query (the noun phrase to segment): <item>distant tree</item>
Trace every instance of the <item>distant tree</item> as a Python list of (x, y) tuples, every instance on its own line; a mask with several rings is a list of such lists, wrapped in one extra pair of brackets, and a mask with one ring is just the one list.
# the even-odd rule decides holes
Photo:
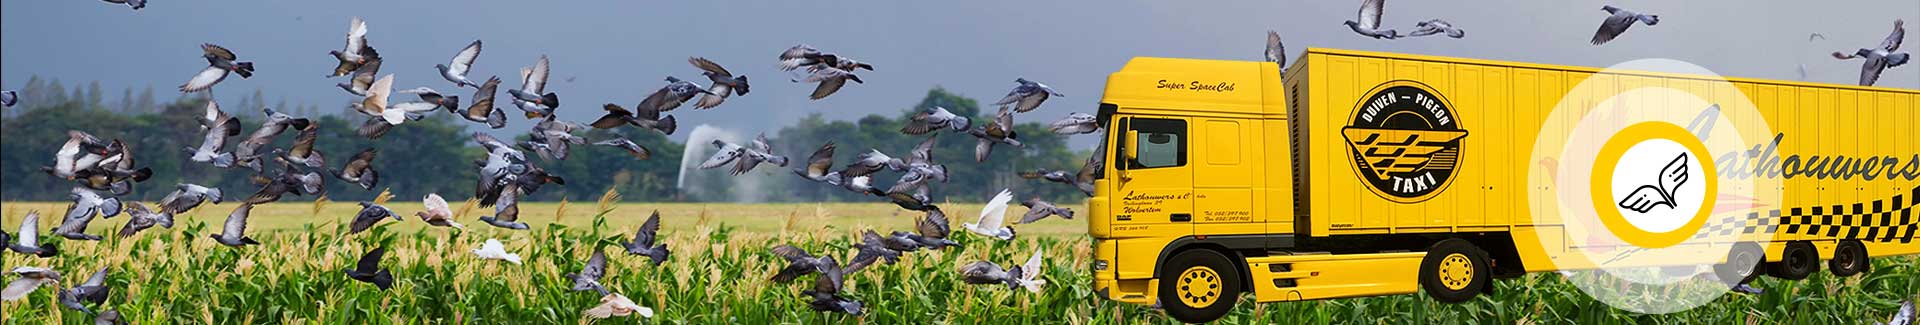
[(151, 85), (148, 85), (142, 92), (135, 103), (136, 111), (143, 113), (154, 113), (162, 111), (156, 106), (153, 89)]
[[(86, 101), (88, 107), (102, 107), (103, 101), (103, 93), (99, 81), (91, 81), (86, 92)], [(113, 110), (118, 111), (124, 108), (113, 108)]]

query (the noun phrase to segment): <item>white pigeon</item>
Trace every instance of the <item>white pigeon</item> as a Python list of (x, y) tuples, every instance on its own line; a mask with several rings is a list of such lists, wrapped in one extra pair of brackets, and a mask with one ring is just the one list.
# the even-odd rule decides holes
[(1010, 190), (1003, 189), (984, 206), (977, 223), (967, 223), (962, 226), (971, 232), (1001, 240), (1011, 240), (1015, 235), (1014, 229), (1004, 226), (1004, 219), (1009, 202), (1014, 198)]
[(1044, 248), (1037, 248), (1033, 254), (1021, 267), (1021, 272), (1015, 282), (1029, 291), (1035, 293), (1040, 293), (1047, 281), (1039, 278), (1044, 263), (1042, 259)]
[(649, 319), (655, 315), (651, 308), (640, 306), (628, 298), (617, 293), (610, 293), (601, 299), (601, 304), (585, 311), (584, 314), (590, 317), (598, 319), (603, 319), (618, 316), (625, 316), (637, 313), (641, 316)]
[(521, 257), (517, 254), (507, 252), (502, 243), (495, 239), (488, 239), (481, 247), (473, 250), (476, 255), (483, 259), (496, 259), (503, 260), (515, 264), (521, 264)]

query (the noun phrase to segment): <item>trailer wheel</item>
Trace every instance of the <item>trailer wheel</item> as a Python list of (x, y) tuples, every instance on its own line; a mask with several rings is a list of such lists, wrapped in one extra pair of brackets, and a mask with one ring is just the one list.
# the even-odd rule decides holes
[(1486, 253), (1467, 241), (1460, 239), (1448, 239), (1437, 243), (1429, 249), (1421, 264), (1419, 275), (1419, 281), (1423, 289), (1435, 300), (1446, 303), (1459, 303), (1473, 299), (1490, 285), (1490, 267)]
[(1223, 316), (1233, 308), (1239, 298), (1242, 286), (1240, 273), (1228, 257), (1210, 249), (1193, 249), (1179, 253), (1168, 260), (1161, 270), (1158, 293), (1160, 304), (1173, 319), (1189, 323), (1201, 323), (1213, 321)]
[(1736, 285), (1749, 283), (1756, 278), (1765, 265), (1764, 253), (1757, 245), (1750, 243), (1740, 243), (1733, 247), (1725, 263), (1716, 265), (1714, 269), (1717, 277), (1723, 281), (1735, 281), (1730, 283)]
[(1858, 275), (1870, 269), (1870, 259), (1863, 244), (1855, 240), (1847, 240), (1840, 243), (1835, 249), (1834, 256), (1829, 262), (1829, 270), (1834, 276), (1847, 277)]
[(1818, 270), (1820, 260), (1812, 244), (1802, 241), (1787, 243), (1779, 261), (1770, 264), (1769, 275), (1778, 278), (1788, 280), (1802, 280)]

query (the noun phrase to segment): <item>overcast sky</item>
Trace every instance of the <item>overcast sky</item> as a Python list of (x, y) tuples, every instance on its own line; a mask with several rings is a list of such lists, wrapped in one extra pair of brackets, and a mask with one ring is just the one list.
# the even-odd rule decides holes
[[(1441, 17), (1467, 30), (1466, 39), (1424, 38), (1383, 41), (1359, 37), (1340, 23), (1353, 18), (1358, 1), (882, 1), (425, 1), (155, 0), (142, 11), (91, 0), (10, 0), (0, 4), (0, 86), (17, 89), (32, 75), (57, 78), (69, 84), (98, 80), (109, 97), (123, 88), (152, 86), (163, 99), (204, 65), (197, 44), (218, 43), (257, 63), (259, 73), (252, 79), (229, 78), (216, 89), (221, 100), (235, 102), (261, 88), (270, 102), (313, 103), (331, 111), (352, 99), (324, 77), (336, 63), (326, 52), (340, 47), (349, 17), (362, 16), (370, 23), (370, 41), (386, 59), (381, 74), (396, 73), (396, 89), (423, 86), (452, 89), (433, 69), (475, 38), (486, 42), (472, 78), (501, 75), (504, 88), (518, 87), (517, 71), (543, 54), (552, 57), (553, 80), (548, 89), (562, 95), (562, 118), (585, 121), (598, 117), (600, 103), (636, 104), (670, 75), (705, 82), (685, 58), (702, 55), (752, 79), (754, 92), (710, 111), (675, 110), (684, 130), (703, 123), (744, 131), (782, 126), (815, 111), (840, 120), (876, 113), (891, 115), (917, 102), (928, 88), (939, 86), (988, 102), (998, 98), (1021, 76), (1047, 83), (1065, 94), (1020, 119), (1049, 120), (1095, 107), (1106, 76), (1134, 56), (1260, 60), (1267, 29), (1280, 31), (1292, 57), (1310, 46), (1603, 67), (1640, 58), (1669, 58), (1692, 62), (1728, 76), (1797, 80), (1799, 63), (1807, 66), (1812, 81), (1852, 84), (1857, 80), (1860, 61), (1836, 61), (1824, 53), (1873, 46), (1888, 34), (1896, 18), (1920, 23), (1920, 2), (1909, 0), (1846, 1), (1846, 6), (1819, 1), (1393, 1), (1386, 6), (1385, 24), (1407, 31), (1417, 21)], [(779, 52), (801, 42), (873, 63), (878, 70), (860, 73), (867, 83), (852, 85), (824, 101), (808, 101), (811, 85), (794, 84), (774, 66)], [(1599, 8), (1607, 3), (1663, 17), (1659, 26), (1637, 26), (1604, 47), (1587, 43), (1605, 14)], [(1920, 63), (1887, 71), (1879, 86), (1920, 89)], [(531, 125), (512, 114), (510, 131)], [(1902, 51), (1920, 47), (1915, 31)], [(1818, 32), (1828, 39), (1809, 43), (1807, 34)], [(1091, 139), (1075, 139), (1076, 147), (1091, 146)]]

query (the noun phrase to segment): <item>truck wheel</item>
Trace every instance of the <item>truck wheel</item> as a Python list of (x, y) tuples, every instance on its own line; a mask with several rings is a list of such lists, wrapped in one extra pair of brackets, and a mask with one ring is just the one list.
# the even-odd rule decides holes
[(1870, 269), (1870, 259), (1864, 246), (1859, 241), (1849, 240), (1840, 242), (1835, 251), (1834, 256), (1829, 262), (1829, 270), (1834, 276), (1847, 277), (1858, 275)]
[(1458, 303), (1470, 300), (1482, 292), (1486, 286), (1490, 285), (1490, 267), (1486, 253), (1467, 241), (1460, 239), (1447, 239), (1436, 244), (1429, 249), (1421, 264), (1419, 275), (1419, 281), (1423, 289), (1435, 300), (1446, 303)]
[(1158, 300), (1169, 316), (1177, 320), (1189, 323), (1201, 323), (1213, 321), (1223, 316), (1232, 309), (1239, 297), (1242, 287), (1241, 276), (1227, 256), (1209, 249), (1194, 249), (1182, 252), (1172, 257), (1163, 265), (1159, 279)]
[(1788, 280), (1802, 280), (1818, 270), (1820, 261), (1813, 245), (1803, 241), (1797, 241), (1786, 244), (1779, 262), (1770, 263), (1769, 275), (1778, 278)]
[(1764, 253), (1757, 245), (1749, 243), (1740, 243), (1733, 247), (1725, 263), (1716, 265), (1714, 269), (1717, 277), (1723, 281), (1732, 281), (1728, 283), (1736, 285), (1749, 283), (1755, 279), (1765, 265)]

